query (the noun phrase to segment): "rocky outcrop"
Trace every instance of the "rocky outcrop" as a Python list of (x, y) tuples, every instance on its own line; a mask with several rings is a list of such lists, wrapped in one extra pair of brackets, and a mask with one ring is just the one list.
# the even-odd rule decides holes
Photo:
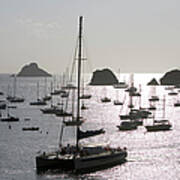
[(43, 70), (38, 67), (37, 63), (30, 63), (29, 65), (25, 65), (17, 75), (19, 77), (51, 77), (52, 75)]
[(91, 82), (88, 84), (93, 85), (110, 85), (117, 84), (118, 82), (118, 80), (112, 71), (108, 69), (104, 69), (102, 70), (97, 70), (94, 72), (93, 73), (93, 77), (92, 75)]
[(154, 86), (160, 85), (159, 84), (155, 78), (154, 78), (148, 83), (147, 84), (147, 85)]
[(176, 70), (178, 69), (174, 70), (168, 72), (160, 79), (161, 85), (176, 85), (180, 84), (180, 70)]

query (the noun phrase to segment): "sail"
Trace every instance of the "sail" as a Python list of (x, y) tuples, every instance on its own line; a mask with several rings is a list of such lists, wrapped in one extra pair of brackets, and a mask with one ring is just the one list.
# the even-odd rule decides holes
[(79, 128), (78, 133), (78, 139), (82, 139), (87, 138), (89, 137), (98, 135), (103, 134), (105, 133), (104, 129), (94, 130), (89, 130), (84, 132), (83, 130), (82, 132)]

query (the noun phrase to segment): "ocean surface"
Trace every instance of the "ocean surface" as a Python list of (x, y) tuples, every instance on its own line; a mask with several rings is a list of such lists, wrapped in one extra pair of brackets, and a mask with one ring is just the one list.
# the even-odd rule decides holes
[[(124, 114), (128, 112), (127, 106), (129, 102), (128, 94), (123, 89), (117, 90), (110, 86), (91, 86), (86, 88), (86, 92), (92, 94), (91, 100), (84, 100), (85, 105), (90, 108), (80, 113), (86, 120), (82, 126), (82, 130), (87, 130), (104, 128), (107, 133), (84, 140), (80, 143), (97, 143), (108, 144), (114, 147), (127, 147), (128, 153), (127, 162), (121, 165), (115, 166), (111, 168), (96, 172), (82, 175), (76, 175), (64, 173), (56, 173), (50, 171), (40, 175), (36, 171), (35, 158), (37, 154), (43, 151), (50, 151), (56, 149), (58, 146), (60, 130), (62, 123), (62, 119), (53, 115), (43, 115), (40, 110), (41, 106), (30, 106), (29, 102), (37, 100), (37, 81), (40, 85), (40, 97), (44, 96), (45, 92), (45, 78), (17, 78), (16, 89), (16, 95), (26, 98), (24, 103), (8, 104), (11, 105), (16, 105), (17, 109), (10, 109), (10, 114), (14, 115), (20, 118), (19, 122), (10, 123), (12, 128), (9, 130), (9, 123), (5, 122), (0, 122), (0, 180), (59, 180), (63, 179), (68, 180), (86, 179), (91, 180), (109, 180), (113, 179), (132, 180), (147, 180), (151, 179), (156, 180), (180, 180), (180, 107), (174, 107), (173, 104), (180, 96), (169, 96), (167, 91), (164, 86), (155, 87), (146, 86), (147, 82), (155, 76), (158, 80), (163, 74), (135, 74), (134, 79), (135, 85), (138, 89), (141, 83), (141, 107), (149, 107), (148, 97), (155, 94), (159, 96), (161, 100), (156, 104), (158, 109), (154, 115), (157, 119), (161, 119), (163, 115), (163, 102), (162, 100), (165, 94), (166, 100), (165, 116), (172, 124), (172, 130), (165, 132), (154, 132), (148, 133), (143, 126), (139, 126), (137, 130), (122, 132), (118, 131), (116, 126), (120, 124), (119, 113)], [(0, 91), (4, 91), (5, 95), (0, 97), (0, 99), (5, 99), (7, 95), (13, 92), (13, 85), (14, 79), (6, 74), (0, 74)], [(109, 103), (101, 103), (100, 99), (105, 96), (111, 97), (112, 101), (118, 98), (125, 101), (125, 106), (114, 106), (113, 102)], [(74, 129), (67, 128), (63, 142), (64, 144), (69, 143), (74, 143)], [(37, 126), (41, 129), (38, 131), (22, 131), (22, 127)], [(58, 96), (54, 96), (53, 100), (54, 104), (63, 101)], [(137, 96), (133, 100), (135, 107), (139, 107), (139, 100)], [(50, 87), (51, 77), (47, 81), (47, 92), (50, 92)], [(123, 79), (129, 80), (129, 74), (124, 74)], [(144, 124), (152, 123), (151, 120), (145, 120)], [(7, 115), (6, 111), (2, 110), (3, 117)], [(55, 85), (61, 82), (57, 77)], [(31, 120), (26, 121), (27, 117)], [(71, 110), (71, 104), (68, 109)], [(90, 80), (87, 77), (87, 82)]]

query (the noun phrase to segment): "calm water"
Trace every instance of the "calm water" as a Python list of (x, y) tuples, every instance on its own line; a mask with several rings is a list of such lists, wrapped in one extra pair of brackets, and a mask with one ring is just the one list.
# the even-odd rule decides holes
[[(87, 91), (93, 95), (92, 100), (86, 100), (85, 104), (90, 108), (82, 113), (82, 116), (86, 118), (86, 122), (82, 126), (82, 130), (104, 128), (106, 132), (105, 134), (90, 138), (81, 142), (84, 143), (106, 143), (116, 147), (127, 147), (128, 151), (127, 163), (108, 169), (89, 174), (76, 176), (71, 174), (64, 174), (48, 172), (42, 175), (36, 174), (35, 157), (40, 150), (54, 150), (58, 145), (59, 135), (62, 119), (58, 118), (53, 115), (43, 115), (40, 110), (41, 107), (29, 106), (30, 101), (36, 100), (37, 95), (37, 81), (40, 81), (40, 95), (43, 96), (45, 91), (44, 84), (44, 79), (19, 78), (17, 81), (17, 95), (25, 97), (26, 101), (17, 105), (17, 109), (10, 109), (10, 113), (19, 117), (21, 121), (11, 123), (12, 129), (8, 128), (9, 123), (0, 122), (0, 180), (59, 180), (64, 179), (68, 180), (87, 179), (99, 180), (112, 179), (125, 179), (132, 180), (136, 179), (140, 180), (153, 179), (171, 180), (180, 179), (180, 108), (174, 108), (173, 104), (178, 97), (168, 96), (168, 91), (161, 87), (156, 87), (156, 94), (163, 98), (163, 95), (166, 94), (166, 117), (170, 120), (173, 125), (173, 130), (168, 132), (157, 132), (147, 133), (143, 126), (138, 127), (136, 131), (121, 132), (115, 127), (120, 124), (119, 116), (120, 112), (125, 113), (128, 111), (126, 107), (117, 106), (113, 106), (112, 102), (105, 104), (100, 103), (100, 98), (106, 95), (111, 97), (113, 101), (117, 97), (122, 101), (126, 93), (122, 90), (116, 90), (111, 87), (88, 87)], [(144, 85), (153, 77), (162, 77), (158, 74), (136, 74), (134, 78), (137, 88), (142, 83), (142, 107), (149, 107), (148, 98), (151, 94), (155, 93), (155, 89)], [(13, 79), (6, 75), (0, 75), (0, 90), (7, 94), (8, 84), (13, 85)], [(64, 143), (73, 142), (74, 131), (68, 128), (65, 132), (66, 136)], [(35, 132), (25, 132), (21, 129), (26, 126), (39, 126), (41, 131)], [(158, 110), (155, 114), (157, 118), (162, 118), (162, 101), (157, 102)], [(138, 108), (139, 104), (138, 98), (134, 98), (134, 103)], [(60, 101), (59, 97), (54, 97), (54, 104)], [(50, 91), (50, 80), (48, 80), (48, 88)], [(25, 121), (24, 118), (30, 118), (30, 121)], [(126, 104), (128, 104), (128, 97), (126, 97)], [(6, 116), (6, 111), (1, 112)], [(1, 99), (6, 98), (3, 95)], [(152, 123), (146, 121), (143, 123)]]

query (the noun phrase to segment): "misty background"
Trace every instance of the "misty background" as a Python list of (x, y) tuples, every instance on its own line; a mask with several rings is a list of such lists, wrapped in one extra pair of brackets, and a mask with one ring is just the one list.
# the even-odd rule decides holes
[(0, 0), (0, 56), (1, 62), (0, 69), (0, 73), (14, 73), (19, 72), (22, 67), (30, 62), (37, 62), (40, 68), (44, 69), (51, 73), (61, 73), (72, 61), (78, 33), (78, 16), (84, 16), (84, 26), (83, 30), (84, 40), (84, 44), (87, 50), (86, 56), (92, 65), (92, 70), (108, 67), (117, 72), (120, 67), (122, 73), (140, 73), (144, 72), (151, 73), (162, 73), (173, 68), (179, 68), (180, 50), (180, 1), (176, 0), (125, 0), (40, 0)]

